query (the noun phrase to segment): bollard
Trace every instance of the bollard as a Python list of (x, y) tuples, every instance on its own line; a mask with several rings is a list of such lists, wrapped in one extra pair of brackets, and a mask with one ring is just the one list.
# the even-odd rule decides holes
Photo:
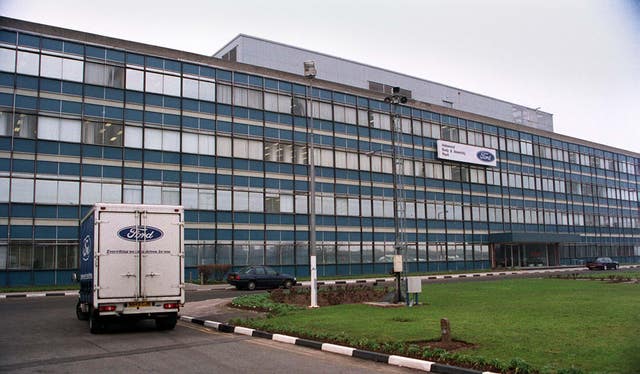
[(441, 341), (443, 342), (447, 342), (447, 343), (451, 342), (451, 336), (450, 323), (448, 319), (446, 318), (442, 318), (440, 322), (441, 326)]

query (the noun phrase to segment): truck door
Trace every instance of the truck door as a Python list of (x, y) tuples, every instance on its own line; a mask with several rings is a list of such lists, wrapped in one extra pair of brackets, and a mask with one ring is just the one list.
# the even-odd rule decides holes
[(158, 229), (162, 234), (154, 236), (150, 235), (143, 237), (140, 242), (141, 264), (141, 294), (145, 297), (177, 296), (181, 295), (181, 284), (183, 264), (181, 251), (182, 233), (180, 218), (180, 213), (142, 212), (141, 217), (141, 228), (143, 232), (150, 232)]
[(139, 218), (131, 212), (103, 211), (98, 211), (97, 239), (97, 282), (99, 298), (130, 298), (139, 296), (139, 243), (134, 240), (123, 240), (120, 234), (124, 228), (131, 228), (135, 230), (139, 223)]

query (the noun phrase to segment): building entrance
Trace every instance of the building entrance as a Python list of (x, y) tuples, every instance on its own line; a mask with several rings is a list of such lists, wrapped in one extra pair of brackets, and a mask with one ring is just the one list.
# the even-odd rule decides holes
[(502, 243), (500, 244), (494, 244), (492, 254), (492, 264), (494, 268), (507, 268), (526, 267), (549, 266), (558, 266), (558, 248), (557, 244), (523, 243)]

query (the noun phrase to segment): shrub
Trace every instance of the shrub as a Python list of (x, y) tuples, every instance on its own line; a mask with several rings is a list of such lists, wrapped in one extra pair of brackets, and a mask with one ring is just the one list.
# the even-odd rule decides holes
[(208, 264), (206, 265), (199, 265), (197, 268), (202, 280), (202, 283), (207, 283), (211, 280), (222, 281), (224, 276), (233, 266), (229, 264)]

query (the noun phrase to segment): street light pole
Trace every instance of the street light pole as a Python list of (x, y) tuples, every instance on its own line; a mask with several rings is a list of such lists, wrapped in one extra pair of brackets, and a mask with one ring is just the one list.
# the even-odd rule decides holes
[(313, 105), (312, 98), (313, 80), (317, 73), (314, 61), (306, 61), (304, 64), (304, 76), (309, 79), (309, 136), (308, 146), (309, 148), (309, 229), (309, 246), (311, 287), (310, 300), (310, 308), (317, 308), (317, 268), (316, 245), (316, 219), (315, 202), (316, 198), (315, 183), (315, 145), (313, 121)]
[[(394, 181), (393, 185), (394, 191), (394, 199), (393, 203), (394, 209), (394, 232), (395, 236), (394, 245), (395, 254), (394, 261), (394, 267), (396, 290), (393, 302), (398, 303), (402, 301), (402, 293), (401, 288), (403, 267), (402, 252), (406, 244), (404, 236), (404, 216), (406, 213), (405, 201), (400, 202), (400, 188), (404, 194), (404, 189), (399, 172), (398, 167), (399, 160), (397, 149), (400, 145), (400, 135), (401, 131), (399, 121), (399, 116), (396, 112), (396, 105), (407, 103), (407, 97), (400, 95), (400, 87), (393, 87), (393, 95), (385, 98), (385, 101), (391, 105), (392, 136), (392, 163), (393, 161), (392, 170)], [(403, 216), (400, 218), (400, 210), (402, 202)]]

